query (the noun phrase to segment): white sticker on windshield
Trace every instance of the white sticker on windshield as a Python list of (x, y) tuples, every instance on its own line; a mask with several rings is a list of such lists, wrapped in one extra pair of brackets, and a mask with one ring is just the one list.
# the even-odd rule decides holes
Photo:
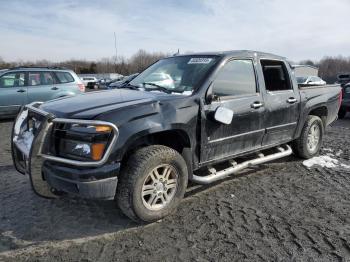
[(188, 63), (189, 64), (209, 64), (212, 60), (212, 58), (191, 58)]

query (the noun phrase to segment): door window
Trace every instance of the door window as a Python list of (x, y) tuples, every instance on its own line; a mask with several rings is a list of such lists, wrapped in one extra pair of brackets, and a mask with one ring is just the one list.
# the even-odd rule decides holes
[(289, 75), (286, 67), (284, 62), (282, 61), (268, 60), (261, 60), (261, 64), (263, 71), (265, 83), (266, 90), (269, 91), (278, 91), (291, 90), (292, 88), (289, 78)]
[(41, 77), (40, 76), (40, 72), (29, 72), (28, 77), (28, 86), (37, 86), (42, 85)]
[(25, 74), (23, 73), (9, 73), (2, 76), (1, 75), (0, 82), (0, 88), (4, 88), (19, 87), (24, 86), (25, 82)]
[(252, 60), (232, 60), (227, 62), (218, 74), (216, 78), (213, 83), (212, 88), (214, 96), (221, 97), (230, 97), (235, 96), (256, 94), (256, 82), (254, 68)]

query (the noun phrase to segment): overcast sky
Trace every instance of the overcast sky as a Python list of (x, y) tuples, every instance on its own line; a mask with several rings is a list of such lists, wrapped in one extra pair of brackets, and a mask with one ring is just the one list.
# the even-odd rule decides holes
[(191, 0), (156, 0), (152, 1), (140, 0), (104, 0), (100, 1), (80, 0), (75, 1), (71, 0), (0, 0), (0, 57), (8, 61), (48, 59), (58, 61), (74, 58), (91, 60), (114, 56), (114, 31), (117, 36), (118, 55), (128, 57), (140, 49), (175, 53), (179, 47), (180, 52), (193, 51), (212, 51), (242, 49), (250, 49), (275, 53), (296, 61), (309, 58), (318, 60), (327, 55), (337, 55), (350, 56), (350, 36), (349, 32), (350, 0), (222, 0), (209, 1)]

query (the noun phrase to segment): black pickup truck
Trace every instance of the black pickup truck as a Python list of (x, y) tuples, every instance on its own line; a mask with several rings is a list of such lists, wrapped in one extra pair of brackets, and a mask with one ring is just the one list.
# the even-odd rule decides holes
[(269, 54), (251, 51), (232, 51), (175, 56), (159, 60), (122, 88), (117, 90), (95, 92), (70, 98), (63, 98), (44, 103), (33, 103), (22, 108), (15, 122), (12, 134), (12, 151), (15, 168), (21, 173), (28, 174), (34, 191), (42, 197), (57, 197), (64, 192), (92, 199), (116, 199), (122, 211), (133, 220), (150, 222), (158, 220), (173, 212), (183, 197), (189, 180), (201, 184), (208, 184), (217, 181), (248, 167), (290, 155), (293, 149), (295, 154), (303, 158), (313, 157), (319, 151), (326, 126), (336, 120), (341, 101), (341, 90), (339, 85), (298, 88), (293, 71), (285, 58)]

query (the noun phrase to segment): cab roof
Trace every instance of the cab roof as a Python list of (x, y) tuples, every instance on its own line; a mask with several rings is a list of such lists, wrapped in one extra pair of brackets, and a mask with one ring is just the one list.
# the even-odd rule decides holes
[(209, 52), (190, 53), (188, 54), (175, 55), (178, 56), (194, 56), (199, 55), (203, 56), (204, 55), (214, 55), (224, 57), (252, 57), (256, 56), (260, 58), (275, 59), (282, 60), (286, 60), (286, 58), (281, 56), (275, 55), (274, 54), (257, 51), (249, 50), (233, 50), (229, 51)]

